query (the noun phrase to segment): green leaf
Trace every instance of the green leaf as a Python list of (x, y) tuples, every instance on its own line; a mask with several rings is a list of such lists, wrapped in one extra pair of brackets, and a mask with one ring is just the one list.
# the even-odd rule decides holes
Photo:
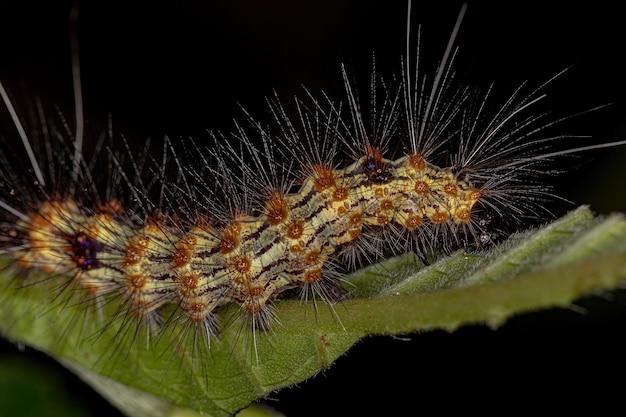
[[(312, 377), (330, 365), (360, 339), (369, 335), (398, 335), (435, 329), (456, 330), (459, 326), (482, 323), (496, 327), (515, 315), (552, 307), (566, 307), (583, 296), (614, 289), (626, 280), (626, 219), (618, 214), (602, 218), (593, 216), (587, 207), (582, 207), (536, 231), (516, 234), (490, 251), (470, 254), (457, 252), (425, 267), (412, 255), (403, 255), (363, 269), (348, 276), (345, 285), (352, 295), (350, 299), (329, 307), (287, 299), (276, 302), (277, 323), (270, 333), (249, 335), (238, 324), (230, 325), (208, 349), (188, 335), (184, 342), (174, 326), (167, 326), (145, 346), (142, 330), (135, 332), (135, 324), (119, 313), (113, 322), (97, 316), (114, 316), (120, 309), (114, 301), (87, 311), (78, 294), (55, 296), (63, 280), (38, 277), (40, 282), (17, 289), (12, 267), (7, 267), (0, 295), (0, 331), (10, 340), (28, 345), (48, 353), (75, 372), (128, 415), (183, 416), (196, 411), (218, 416), (228, 416), (274, 391)], [(227, 319), (235, 309), (222, 313)]]

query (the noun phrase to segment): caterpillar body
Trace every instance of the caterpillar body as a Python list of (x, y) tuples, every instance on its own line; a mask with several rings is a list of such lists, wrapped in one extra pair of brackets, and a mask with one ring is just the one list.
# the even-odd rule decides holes
[[(183, 341), (190, 331), (209, 349), (225, 326), (243, 326), (247, 332), (271, 331), (274, 321), (273, 301), (297, 290), (301, 298), (333, 304), (347, 296), (341, 285), (343, 271), (393, 252), (416, 251), (425, 262), (433, 252), (440, 255), (461, 247), (469, 251), (489, 245), (532, 220), (545, 218), (546, 201), (555, 197), (542, 177), (555, 171), (551, 159), (605, 145), (571, 145), (577, 137), (551, 133), (556, 124), (534, 111), (544, 97), (543, 88), (516, 91), (500, 106), (490, 109), (487, 95), (456, 84), (451, 67), (455, 50), (451, 42), (433, 78), (422, 75), (408, 56), (393, 78), (381, 81), (375, 73), (370, 84), (372, 106), (363, 106), (347, 71), (342, 72), (348, 104), (308, 94), (292, 106), (294, 117), (276, 97), (268, 100), (273, 123), (268, 127), (246, 114), (248, 125), (238, 124), (233, 133), (212, 132), (209, 146), (187, 141), (182, 152), (166, 139), (160, 160), (145, 153), (138, 156), (129, 151), (101, 151), (91, 160), (77, 143), (78, 132), (66, 133), (63, 119), (57, 127), (41, 124), (54, 133), (35, 150), (35, 156), (15, 167), (11, 160), (25, 151), (7, 147), (3, 155), (1, 205), (7, 220), (3, 226), (4, 250), (22, 279), (32, 270), (41, 270), (57, 283), (57, 292), (91, 307), (90, 316), (96, 318), (103, 305), (115, 303), (117, 315), (103, 320), (103, 327), (116, 323), (132, 334), (144, 329), (150, 341), (164, 328), (175, 328)], [(108, 186), (100, 189), (93, 166), (106, 166)], [(221, 316), (221, 311), (235, 312), (234, 318)]]
[[(264, 145), (259, 149), (242, 126), (233, 136), (214, 134), (214, 142), (202, 163), (214, 155), (216, 170), (207, 162), (202, 165), (213, 178), (206, 180), (202, 174), (180, 169), (180, 185), (163, 178), (160, 195), (172, 191), (167, 197), (169, 212), (189, 214), (184, 221), (173, 222), (158, 205), (158, 215), (151, 212), (152, 203), (139, 203), (143, 216), (130, 223), (126, 208), (111, 200), (90, 208), (77, 198), (85, 185), (58, 197), (45, 189), (39, 192), (46, 200), (23, 208), (8, 200), (21, 188), (9, 172), (4, 177), (6, 211), (18, 217), (7, 233), (18, 242), (7, 251), (21, 269), (39, 268), (52, 275), (69, 275), (97, 305), (104, 303), (100, 298), (120, 294), (122, 316), (134, 316), (151, 328), (168, 321), (159, 314), (164, 306), (174, 303), (188, 322), (198, 326), (207, 339), (217, 332), (216, 311), (226, 304), (237, 303), (254, 329), (268, 330), (271, 322), (271, 301), (287, 290), (297, 288), (332, 303), (337, 280), (332, 265), (350, 244), (367, 256), (379, 256), (373, 243), (379, 228), (389, 232), (392, 238), (378, 239), (391, 249), (395, 240), (407, 251), (465, 240), (467, 246), (480, 246), (490, 241), (481, 212), (491, 209), (491, 217), (506, 211), (511, 218), (534, 216), (548, 187), (529, 185), (530, 178), (540, 172), (534, 166), (553, 155), (542, 150), (553, 138), (531, 138), (542, 130), (535, 115), (523, 116), (525, 108), (541, 98), (539, 94), (506, 103), (483, 128), (480, 113), (471, 116), (470, 128), (454, 127), (455, 119), (469, 117), (463, 106), (470, 96), (462, 90), (448, 102), (440, 103), (441, 91), (450, 89), (447, 78), (448, 64), (444, 59), (429, 91), (413, 92), (405, 81), (397, 91), (384, 91), (378, 115), (373, 113), (370, 130), (345, 73), (350, 115), (348, 119), (333, 102), (326, 109), (316, 100), (311, 111), (299, 104), (300, 121), (290, 119), (279, 101), (270, 105), (279, 127), (274, 134), (252, 121)], [(276, 150), (281, 146), (303, 166), (298, 172), (287, 166), (282, 173), (271, 165), (279, 164)], [(347, 167), (336, 169), (337, 161), (332, 159), (340, 142), (351, 148), (356, 161)], [(79, 156), (65, 152), (72, 170), (73, 182), (91, 178)], [(386, 159), (390, 140), (406, 137), (408, 154), (395, 160)], [(433, 160), (443, 147), (455, 141), (459, 150), (445, 155), (454, 164), (440, 167)], [(128, 184), (132, 194), (141, 199), (149, 192), (141, 179)], [(47, 184), (36, 160), (31, 161), (36, 188)], [(328, 136), (302, 138), (319, 130)], [(510, 119), (519, 124), (510, 129)], [(222, 185), (211, 189), (211, 181)], [(373, 95), (378, 86), (372, 81)], [(224, 195), (236, 202), (223, 201)]]

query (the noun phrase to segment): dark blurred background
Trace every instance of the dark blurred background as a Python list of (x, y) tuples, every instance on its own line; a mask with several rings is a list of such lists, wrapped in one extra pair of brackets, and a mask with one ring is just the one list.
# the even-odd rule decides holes
[[(344, 96), (339, 64), (344, 63), (356, 78), (367, 79), (371, 70), (372, 52), (376, 53), (377, 71), (382, 74), (397, 72), (406, 43), (406, 2), (339, 0), (296, 1), (222, 1), (147, 2), (85, 1), (80, 6), (78, 26), (82, 83), (86, 116), (94, 126), (105, 126), (107, 115), (112, 114), (116, 130), (137, 143), (149, 136), (202, 136), (205, 129), (232, 130), (232, 118), (242, 118), (238, 102), (260, 119), (266, 116), (264, 97), (276, 90), (287, 102), (293, 94), (302, 94), (301, 83), (314, 92), (322, 90), (339, 100)], [(626, 321), (626, 300), (621, 292), (580, 302), (587, 314), (571, 311), (549, 311), (516, 318), (497, 331), (471, 326), (451, 335), (439, 331), (410, 337), (410, 341), (374, 337), (363, 341), (325, 373), (297, 387), (273, 395), (269, 403), (289, 416), (356, 414), (381, 410), (390, 415), (408, 411), (415, 415), (424, 410), (496, 410), (503, 399), (508, 407), (538, 407), (541, 399), (551, 406), (571, 409), (582, 403), (603, 407), (619, 402), (611, 378), (626, 371), (621, 357), (626, 345), (621, 337)], [(610, 106), (567, 124), (568, 131), (593, 135), (599, 141), (626, 139), (626, 64), (622, 63), (626, 29), (618, 2), (527, 2), (471, 1), (459, 38), (461, 52), (456, 68), (467, 81), (483, 87), (493, 81), (502, 91), (511, 92), (526, 79), (537, 86), (568, 65), (574, 65), (550, 90), (553, 109), (571, 113), (611, 102)], [(0, 2), (0, 81), (14, 91), (26, 91), (72, 115), (69, 12), (73, 2)], [(626, 147), (593, 153), (594, 160), (557, 182), (558, 192), (578, 204), (589, 203), (597, 212), (625, 211)], [(461, 6), (459, 1), (415, 2), (411, 19), (422, 26), (422, 60), (432, 68), (441, 56)], [(79, 415), (114, 415), (102, 400), (40, 354), (30, 353), (36, 370), (52, 369), (54, 381), (83, 407)], [(17, 357), (13, 346), (3, 341), (0, 376)], [(0, 404), (0, 416), (13, 415)], [(25, 392), (32, 404), (34, 392)]]

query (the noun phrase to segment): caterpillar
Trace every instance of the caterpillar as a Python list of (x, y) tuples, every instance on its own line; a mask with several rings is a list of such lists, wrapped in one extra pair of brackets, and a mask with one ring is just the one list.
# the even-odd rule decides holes
[[(212, 309), (199, 311), (200, 303), (189, 303), (184, 293), (197, 285), (189, 278), (164, 278), (159, 288), (142, 295), (120, 288), (139, 287), (149, 276), (175, 274), (168, 271), (193, 268), (187, 258), (199, 258), (197, 246), (222, 257), (205, 261), (219, 271), (229, 268), (234, 272), (223, 274), (226, 284), (211, 280), (219, 302), (239, 303), (255, 331), (271, 329), (272, 311), (268, 301), (299, 282), (331, 303), (337, 296), (334, 285), (338, 277), (328, 267), (333, 257), (348, 244), (339, 237), (365, 235), (365, 242), (347, 254), (378, 256), (377, 242), (399, 240), (401, 247), (425, 252), (433, 247), (473, 246), (488, 241), (492, 218), (478, 211), (496, 207), (496, 213), (535, 218), (543, 203), (530, 199), (545, 194), (542, 182), (537, 187), (531, 182), (543, 159), (508, 159), (507, 150), (493, 149), (494, 163), (476, 174), (467, 168), (477, 166), (472, 158), (491, 154), (472, 154), (470, 149), (488, 150), (490, 145), (507, 144), (515, 148), (515, 142), (493, 139), (481, 145), (481, 138), (489, 137), (489, 127), (481, 131), (445, 128), (443, 135), (459, 134), (457, 146), (464, 147), (448, 165), (432, 162), (441, 152), (441, 143), (451, 143), (436, 136), (429, 142), (414, 133), (420, 130), (409, 126), (422, 120), (417, 108), (431, 106), (401, 88), (386, 90), (373, 125), (382, 128), (384, 135), (371, 137), (365, 120), (370, 109), (358, 105), (353, 84), (348, 80), (348, 115), (332, 102), (327, 107), (310, 100), (310, 113), (302, 117), (304, 133), (329, 132), (322, 149), (309, 148), (279, 102), (271, 101), (271, 109), (282, 133), (284, 160), (295, 159), (302, 170), (286, 165), (283, 171), (270, 166), (281, 157), (272, 149), (280, 144), (265, 138), (276, 138), (253, 120), (251, 134), (242, 128), (234, 134), (242, 141), (228, 146), (228, 135), (215, 134), (215, 149), (200, 153), (208, 162), (204, 171), (176, 170), (184, 181), (178, 183), (164, 182), (175, 189), (167, 198), (184, 202), (179, 205), (173, 202), (159, 206), (188, 219), (179, 224), (169, 214), (146, 221), (136, 219), (148, 214), (152, 199), (146, 196), (153, 187), (121, 178), (145, 207), (136, 207), (138, 216), (123, 211), (109, 195), (102, 206), (95, 195), (82, 202), (65, 196), (29, 194), (25, 203), (4, 203), (18, 213), (21, 243), (27, 242), (32, 250), (11, 252), (23, 267), (38, 268), (40, 263), (51, 274), (80, 269), (79, 279), (92, 287), (97, 311), (101, 292), (124, 294), (120, 317), (140, 317), (150, 332), (172, 321), (157, 314), (163, 304), (176, 302), (191, 321), (200, 323), (202, 336), (219, 338), (220, 329)], [(304, 250), (314, 269), (304, 270), (303, 278), (291, 272), (282, 277), (283, 269), (265, 267), (300, 251), (286, 244), (285, 236), (294, 236), (310, 244)], [(256, 287), (233, 288), (234, 276), (255, 269), (261, 270), (264, 294), (259, 298)], [(462, 121), (465, 102), (453, 102), (447, 107), (440, 105), (444, 117), (427, 114), (427, 120)], [(390, 138), (404, 130), (406, 156), (389, 159)], [(357, 144), (351, 152), (352, 164), (337, 164), (335, 143)], [(334, 229), (342, 207), (347, 207), (345, 219), (357, 225), (351, 229)], [(241, 255), (249, 245), (268, 255), (254, 264), (253, 258)], [(523, 101), (520, 108), (505, 109), (500, 118), (492, 119), (497, 125), (526, 105)], [(406, 196), (428, 189), (432, 192), (416, 203)], [(542, 126), (533, 116), (520, 122), (521, 128)], [(198, 211), (219, 213), (217, 219), (199, 221)], [(225, 189), (233, 206), (213, 200)], [(143, 276), (128, 280), (132, 274), (124, 269), (137, 267)], [(22, 234), (31, 230), (49, 232), (42, 238)], [(262, 137), (261, 148), (255, 148), (250, 136), (256, 134)], [(529, 152), (546, 159), (547, 151), (531, 148)], [(217, 189), (205, 178), (213, 176), (222, 180)], [(510, 198), (526, 206), (516, 214)], [(497, 180), (520, 182), (521, 191)], [(373, 229), (388, 226), (383, 238)], [(51, 242), (48, 236), (57, 236), (63, 231), (64, 238)], [(470, 108), (469, 113), (481, 117), (480, 109)], [(121, 154), (112, 154), (111, 164), (115, 165)], [(72, 152), (62, 149), (58, 151), (71, 159)], [(183, 204), (193, 197), (201, 204)], [(308, 248), (329, 248), (312, 254)], [(142, 174), (139, 168), (122, 175)], [(34, 208), (26, 214), (15, 207)], [(271, 151), (276, 155), (267, 159), (262, 153)], [(310, 120), (323, 122), (311, 129)], [(128, 260), (133, 257), (144, 259), (134, 264)], [(63, 174), (74, 173), (74, 163)], [(157, 269), (157, 259), (163, 259), (162, 269)], [(74, 177), (74, 184), (87, 170)], [(420, 217), (402, 214), (420, 212)], [(266, 193), (256, 193), (255, 188), (265, 189)], [(252, 160), (250, 169), (243, 161)], [(195, 153), (194, 144), (186, 149)], [(100, 274), (106, 269), (114, 275)], [(292, 185), (297, 178), (302, 184)], [(362, 215), (356, 223), (354, 215)], [(137, 323), (126, 322), (130, 328)]]

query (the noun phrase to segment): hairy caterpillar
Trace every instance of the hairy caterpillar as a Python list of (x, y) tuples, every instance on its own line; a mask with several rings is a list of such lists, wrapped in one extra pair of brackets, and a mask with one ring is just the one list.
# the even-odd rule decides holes
[[(369, 59), (368, 61), (368, 70), (369, 68)], [(379, 59), (380, 59), (380, 58), (379, 57)], [(258, 112), (257, 111), (257, 113), (258, 113)]]

